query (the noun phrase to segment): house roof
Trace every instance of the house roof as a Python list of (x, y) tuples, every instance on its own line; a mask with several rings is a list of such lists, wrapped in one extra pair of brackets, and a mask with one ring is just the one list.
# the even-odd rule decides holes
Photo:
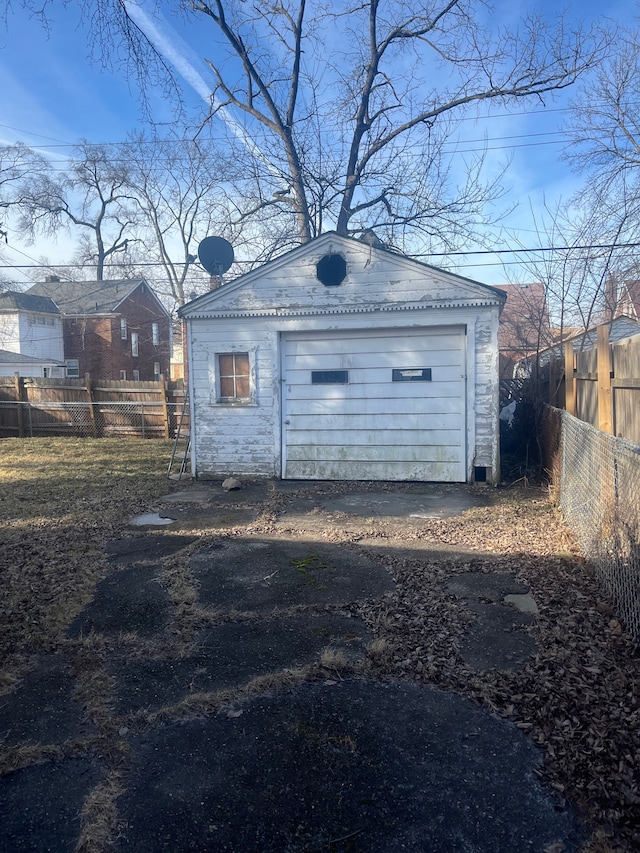
[[(398, 280), (412, 276), (436, 278), (441, 282), (446, 280), (449, 284), (465, 292), (467, 298), (472, 297), (484, 304), (486, 300), (502, 306), (506, 298), (504, 292), (493, 287), (425, 263), (379, 245), (349, 237), (342, 236), (330, 231), (296, 247), (224, 285), (197, 298), (179, 309), (178, 315), (187, 318), (209, 316), (217, 310), (226, 312), (245, 313), (250, 310), (237, 303), (241, 291), (249, 291), (254, 284), (278, 277), (281, 270), (300, 261), (308, 265), (320, 260), (325, 252), (332, 254), (343, 252), (352, 256), (361, 255), (363, 268), (371, 270), (375, 260), (387, 259), (397, 270)], [(316, 303), (307, 306), (293, 305), (295, 288), (284, 296), (284, 304), (266, 303), (254, 306), (261, 314), (268, 313), (300, 310), (304, 307), (313, 309), (314, 313), (322, 313), (323, 308)], [(296, 279), (296, 287), (309, 282), (309, 277)], [(424, 307), (426, 297), (421, 295), (416, 307)], [(325, 287), (325, 291), (335, 289)]]
[[(635, 335), (640, 334), (640, 322), (625, 316), (619, 316), (608, 322), (609, 330), (609, 342), (613, 343)], [(586, 331), (565, 339), (565, 341), (571, 341), (574, 345), (574, 349), (580, 348), (584, 350), (592, 349), (597, 343), (597, 326), (593, 326)]]
[[(564, 344), (570, 341), (573, 345), (574, 352), (587, 351), (594, 348), (597, 344), (597, 326), (592, 326), (588, 330), (565, 337), (562, 341), (539, 351), (537, 355), (543, 362), (551, 357), (558, 358), (564, 354)], [(640, 334), (640, 322), (624, 316), (616, 317), (608, 323), (609, 331), (609, 343), (615, 343), (630, 337)], [(521, 360), (524, 361), (533, 357), (536, 353), (530, 353)]]
[(0, 364), (16, 364), (33, 365), (37, 364), (47, 366), (53, 365), (60, 366), (64, 366), (64, 362), (59, 361), (55, 359), (31, 356), (11, 351), (0, 349)]
[(27, 293), (52, 298), (63, 314), (70, 315), (96, 315), (118, 313), (121, 305), (135, 290), (144, 285), (148, 287), (149, 293), (153, 296), (164, 313), (169, 314), (145, 279), (123, 279), (119, 280), (67, 282), (60, 281), (40, 282), (28, 289)]
[(27, 311), (41, 313), (54, 314), (58, 315), (60, 313), (56, 304), (52, 299), (45, 295), (33, 294), (30, 292), (7, 291), (0, 294), (0, 312), (4, 312)]

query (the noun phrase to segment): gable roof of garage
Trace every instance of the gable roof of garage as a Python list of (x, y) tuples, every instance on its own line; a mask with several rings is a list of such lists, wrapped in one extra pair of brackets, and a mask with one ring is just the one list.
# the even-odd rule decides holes
[[(351, 238), (342, 237), (334, 232), (328, 232), (194, 300), (181, 308), (179, 314), (185, 318), (237, 316), (263, 316), (360, 312), (435, 307), (448, 307), (491, 304), (503, 307), (506, 296), (498, 289), (418, 261), (401, 254)], [(316, 278), (316, 265), (324, 256), (338, 253), (347, 260), (347, 277), (340, 286), (325, 286)]]

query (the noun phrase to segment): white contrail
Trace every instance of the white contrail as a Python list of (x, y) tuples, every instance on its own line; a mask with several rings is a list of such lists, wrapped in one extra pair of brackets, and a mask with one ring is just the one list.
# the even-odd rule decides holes
[[(210, 103), (212, 99), (211, 89), (202, 76), (176, 47), (180, 40), (176, 33), (172, 32), (170, 26), (163, 20), (161, 29), (158, 20), (154, 20), (135, 0), (124, 0), (124, 5), (127, 13), (161, 55), (172, 64), (181, 77), (191, 86), (204, 101)], [(167, 35), (167, 30), (170, 30), (170, 39)]]
[(127, 13), (155, 48), (176, 70), (189, 86), (211, 107), (232, 132), (252, 154), (261, 160), (275, 176), (282, 177), (277, 169), (270, 163), (239, 122), (234, 119), (212, 94), (211, 87), (181, 51), (175, 46), (181, 44), (182, 40), (167, 22), (160, 18), (154, 19), (134, 0), (123, 0)]

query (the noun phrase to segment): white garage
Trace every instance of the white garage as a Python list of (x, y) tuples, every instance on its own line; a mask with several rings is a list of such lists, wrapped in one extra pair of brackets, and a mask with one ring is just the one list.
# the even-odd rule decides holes
[(329, 233), (191, 302), (180, 311), (186, 322), (192, 426), (192, 469), (199, 477), (267, 476), (287, 479), (465, 481), (479, 479), (497, 483), (499, 477), (497, 320), (505, 297), (501, 291), (417, 262), (401, 255)]

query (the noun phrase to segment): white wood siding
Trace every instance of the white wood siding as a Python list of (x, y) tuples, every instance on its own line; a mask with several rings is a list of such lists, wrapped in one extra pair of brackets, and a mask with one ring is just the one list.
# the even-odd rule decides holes
[(20, 313), (20, 353), (29, 355), (37, 358), (52, 359), (63, 362), (64, 358), (62, 321), (59, 317), (48, 314), (30, 314)]
[[(338, 241), (322, 240), (304, 247), (308, 253), (287, 264), (287, 256), (271, 263), (263, 270), (259, 269), (203, 297), (200, 302), (205, 311), (210, 309), (216, 312), (292, 311), (300, 308), (318, 313), (339, 309), (350, 310), (371, 306), (415, 304), (419, 306), (438, 305), (458, 300), (471, 301), (491, 297), (491, 292), (472, 282), (440, 270), (419, 265), (403, 256), (384, 252), (373, 252), (366, 246), (350, 241), (345, 244)], [(347, 277), (341, 285), (336, 287), (326, 287), (316, 278), (316, 264), (328, 251), (341, 252), (347, 263)]]
[[(328, 324), (325, 317), (304, 319), (252, 318), (191, 320), (191, 366), (193, 429), (193, 463), (199, 475), (223, 477), (230, 473), (248, 476), (282, 476), (281, 447), (282, 443), (281, 388), (279, 337), (306, 328), (321, 330)], [(464, 310), (431, 312), (423, 330), (427, 335), (441, 323), (456, 321), (467, 325), (466, 372), (466, 479), (471, 479), (474, 465), (490, 468), (493, 476), (497, 471), (497, 374), (492, 371), (496, 350), (490, 309), (472, 312)], [(253, 347), (255, 352), (256, 405), (234, 406), (215, 404), (215, 352), (248, 351)], [(393, 314), (372, 319), (367, 316), (334, 319), (333, 325), (343, 326), (347, 335), (353, 331), (358, 322), (363, 330), (395, 322), (401, 328), (413, 333), (417, 327), (406, 328), (407, 316)], [(412, 436), (408, 430), (405, 437), (408, 441), (420, 441), (426, 424), (422, 423)], [(369, 400), (368, 405), (375, 408), (376, 400)], [(299, 390), (301, 395), (314, 392)], [(435, 441), (438, 437), (435, 431), (431, 437)]]
[(39, 314), (28, 312), (16, 312), (12, 314), (8, 313), (0, 315), (0, 348), (9, 351), (42, 359), (49, 359), (60, 362), (64, 360), (62, 323), (59, 317), (51, 314)]
[[(199, 474), (222, 476), (229, 474), (276, 476), (280, 452), (276, 443), (279, 439), (279, 386), (277, 364), (277, 334), (254, 320), (212, 324), (201, 320), (194, 322), (190, 349), (191, 373), (194, 458)], [(236, 405), (216, 402), (216, 353), (249, 352), (254, 369), (254, 403)]]
[(0, 314), (0, 348), (12, 352), (20, 353), (20, 326), (17, 312), (12, 314), (8, 313)]
[[(465, 459), (465, 377), (464, 330), (459, 328), (441, 328), (428, 331), (411, 329), (318, 333), (287, 336), (283, 343), (284, 417), (283, 441), (284, 477), (298, 479), (366, 479), (462, 481), (466, 480)], [(392, 381), (393, 368), (431, 368), (432, 381)], [(312, 384), (312, 371), (347, 370), (348, 384)]]

